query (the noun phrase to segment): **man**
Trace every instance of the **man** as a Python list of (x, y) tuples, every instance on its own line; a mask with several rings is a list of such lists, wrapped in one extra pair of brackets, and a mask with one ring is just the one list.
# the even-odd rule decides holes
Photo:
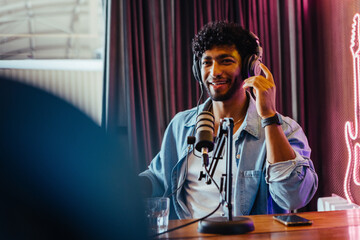
[[(300, 126), (293, 120), (277, 113), (275, 103), (275, 86), (273, 76), (266, 66), (260, 63), (259, 65), (264, 75), (249, 76), (247, 67), (254, 56), (261, 57), (259, 51), (260, 47), (255, 36), (234, 23), (216, 22), (204, 26), (193, 40), (193, 44), (195, 76), (206, 89), (210, 97), (205, 103), (199, 106), (198, 112), (205, 110), (212, 112), (215, 118), (215, 134), (219, 127), (220, 119), (233, 117), (234, 125), (233, 188), (233, 212), (235, 216), (241, 215), (281, 213), (300, 208), (304, 206), (310, 201), (317, 189), (318, 179), (310, 157), (311, 151), (306, 138)], [(190, 147), (186, 142), (187, 137), (193, 135), (198, 110), (194, 108), (177, 114), (170, 123), (165, 133), (161, 150), (152, 161), (148, 169), (140, 175), (150, 180), (153, 196), (168, 195), (172, 194), (172, 218), (198, 218), (206, 215), (215, 209), (219, 202), (219, 192), (214, 184), (207, 185), (204, 180), (198, 181), (199, 172), (203, 169), (200, 153)], [(225, 172), (225, 161), (221, 159), (214, 176), (215, 181), (219, 183), (221, 175)], [(221, 208), (216, 214), (223, 214)], [(252, 90), (255, 98), (248, 92)], [(198, 77), (196, 71), (197, 66), (199, 70)]]

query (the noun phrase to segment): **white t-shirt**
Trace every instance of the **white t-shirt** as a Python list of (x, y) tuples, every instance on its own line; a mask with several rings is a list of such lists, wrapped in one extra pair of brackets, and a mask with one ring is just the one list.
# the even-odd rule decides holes
[[(206, 180), (204, 177), (200, 182), (198, 179), (201, 171), (206, 172), (203, 166), (203, 161), (201, 153), (195, 150), (197, 156), (194, 155), (194, 153), (190, 154), (188, 161), (188, 172), (184, 186), (185, 193), (186, 197), (186, 203), (189, 210), (191, 212), (192, 218), (199, 218), (203, 217), (207, 215), (216, 209), (221, 200), (219, 191), (216, 187), (214, 183), (206, 184)], [(223, 158), (219, 160), (213, 178), (220, 187), (220, 181), (222, 174), (226, 174), (226, 145), (225, 143)], [(237, 167), (235, 155), (236, 154), (235, 147), (235, 141), (238, 137), (241, 131), (242, 127), (241, 126), (233, 136), (233, 147), (232, 168), (233, 184), (235, 181)], [(222, 216), (224, 212), (221, 206), (213, 216)], [(213, 152), (209, 152), (209, 167), (212, 160), (212, 156)], [(233, 201), (234, 193), (232, 196), (232, 203)], [(186, 165), (185, 163), (183, 167)]]

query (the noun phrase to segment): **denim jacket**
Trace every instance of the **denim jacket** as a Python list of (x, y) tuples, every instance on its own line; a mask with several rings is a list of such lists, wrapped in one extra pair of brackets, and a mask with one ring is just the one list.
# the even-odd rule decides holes
[[(300, 126), (291, 118), (282, 116), (283, 121), (282, 128), (296, 154), (296, 158), (287, 161), (270, 164), (266, 160), (265, 132), (261, 125), (261, 119), (256, 110), (255, 100), (250, 95), (249, 107), (243, 124), (245, 124), (237, 139), (234, 138), (237, 168), (237, 173), (235, 177), (234, 196), (234, 215), (270, 214), (275, 213), (282, 213), (303, 207), (309, 202), (317, 190), (318, 178), (310, 157), (311, 150), (306, 137)], [(193, 151), (192, 146), (187, 144), (187, 137), (192, 135), (196, 122), (197, 110), (193, 108), (179, 113), (172, 119), (165, 132), (160, 152), (154, 158), (146, 171), (142, 172), (140, 176), (149, 178), (152, 184), (153, 196), (167, 196), (176, 190), (186, 176), (182, 167), (186, 161), (187, 155)], [(191, 218), (191, 214), (187, 208), (183, 188), (179, 188), (172, 196), (171, 201), (170, 219), (183, 218)], [(205, 106), (209, 100), (199, 106), (199, 112), (203, 111)]]

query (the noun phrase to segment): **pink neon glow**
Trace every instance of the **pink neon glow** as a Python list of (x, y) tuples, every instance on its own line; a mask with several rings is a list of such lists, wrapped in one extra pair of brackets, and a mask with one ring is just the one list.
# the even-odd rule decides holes
[(360, 167), (359, 169), (360, 161), (360, 138), (359, 133), (360, 111), (360, 97), (359, 99), (360, 87), (359, 77), (360, 71), (360, 14), (356, 13), (353, 19), (351, 40), (350, 49), (352, 53), (353, 57), (354, 79), (354, 123), (347, 121), (345, 124), (345, 138), (348, 151), (348, 163), (345, 176), (344, 183), (344, 190), (347, 200), (353, 202), (354, 200), (350, 190), (351, 183), (351, 179), (358, 186), (360, 186)]

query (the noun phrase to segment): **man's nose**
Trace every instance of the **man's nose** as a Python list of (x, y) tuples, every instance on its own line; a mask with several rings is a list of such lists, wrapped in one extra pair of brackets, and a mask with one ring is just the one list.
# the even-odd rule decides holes
[(220, 65), (215, 61), (214, 61), (212, 66), (211, 68), (211, 72), (210, 72), (212, 77), (215, 78), (216, 78), (222, 75), (222, 70)]

